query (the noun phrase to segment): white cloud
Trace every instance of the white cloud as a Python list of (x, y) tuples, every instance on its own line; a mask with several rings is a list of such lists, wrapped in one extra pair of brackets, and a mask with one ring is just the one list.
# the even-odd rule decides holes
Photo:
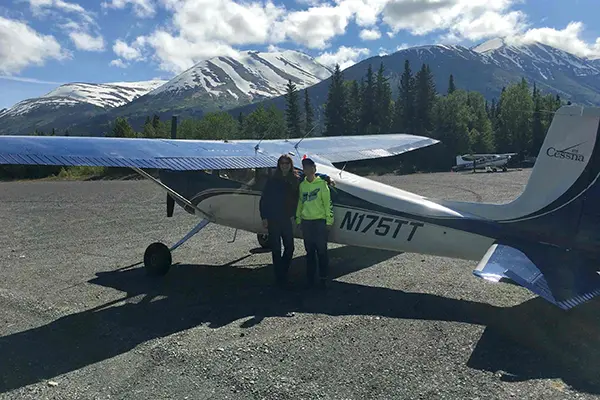
[(143, 18), (154, 17), (156, 10), (152, 0), (110, 0), (110, 2), (101, 2), (101, 8), (124, 9), (130, 3), (136, 16)]
[(56, 17), (56, 13), (52, 12), (53, 7), (54, 8), (66, 13), (72, 13), (77, 14), (88, 23), (95, 24), (93, 14), (87, 11), (81, 6), (79, 4), (67, 2), (62, 0), (27, 0), (34, 15), (39, 16), (52, 16)]
[[(485, 21), (493, 12), (497, 16), (503, 16), (517, 0), (499, 0), (495, 1), (483, 0), (423, 0), (419, 1), (403, 0), (391, 0), (384, 8), (382, 13), (384, 22), (392, 28), (392, 32), (396, 33), (400, 30), (406, 30), (414, 35), (425, 35), (435, 31), (451, 29), (456, 36), (463, 37), (472, 29), (472, 24), (481, 25), (484, 21), (479, 21), (483, 16)], [(516, 32), (516, 25), (512, 30)], [(505, 27), (504, 31), (511, 31)]]
[(8, 19), (0, 16), (0, 73), (8, 75), (18, 73), (23, 69), (31, 65), (41, 66), (49, 59), (61, 60), (67, 57), (66, 53), (62, 49), (60, 45), (54, 37), (50, 35), (43, 35), (34, 30), (25, 23), (20, 21)]
[(114, 66), (120, 68), (126, 68), (128, 65), (126, 63), (119, 59), (113, 59), (109, 64), (110, 66)]
[(0, 79), (21, 82), (40, 84), (55, 85), (62, 85), (66, 83), (64, 82), (48, 81), (34, 78), (20, 77), (14, 76), (0, 75)]
[(495, 11), (487, 11), (475, 19), (464, 19), (456, 23), (450, 30), (450, 35), (456, 36), (459, 41), (463, 39), (474, 40), (480, 40), (492, 37), (502, 37), (511, 36), (521, 31), (526, 28), (526, 15), (520, 11), (515, 11), (504, 14), (499, 13)]
[(359, 36), (361, 39), (365, 41), (370, 40), (376, 40), (380, 38), (381, 37), (381, 33), (376, 29), (364, 29), (360, 32)]
[(357, 63), (360, 59), (369, 55), (370, 54), (370, 50), (366, 48), (357, 48), (342, 46), (334, 53), (326, 52), (315, 58), (318, 62), (324, 65), (332, 67), (336, 64), (340, 64), (340, 69), (343, 70)]
[[(153, 58), (165, 72), (179, 73), (201, 60), (222, 55), (236, 55), (239, 50), (252, 49), (261, 44), (274, 50), (283, 44), (320, 51), (322, 60), (335, 60), (346, 67), (365, 55), (364, 50), (343, 46), (338, 49), (329, 49), (336, 38), (345, 34), (349, 25), (354, 21), (360, 28), (359, 38), (365, 41), (379, 40), (384, 32), (391, 38), (401, 30), (417, 36), (439, 32), (445, 42), (477, 41), (499, 36), (517, 37), (526, 31), (522, 39), (540, 38), (558, 43), (567, 48), (574, 48), (581, 54), (597, 54), (597, 48), (582, 41), (576, 24), (562, 31), (546, 28), (529, 30), (526, 14), (513, 8), (523, 0), (335, 0), (331, 2), (316, 0), (296, 0), (294, 9), (289, 9), (279, 0), (103, 0), (102, 9), (124, 9), (130, 7), (138, 17), (153, 17), (160, 6), (172, 15), (168, 22), (131, 42), (121, 39), (115, 40), (112, 50), (118, 58), (110, 63), (114, 66), (125, 67), (132, 62)], [(104, 47), (99, 35), (84, 31), (80, 24), (70, 21), (61, 26), (73, 32), (86, 32), (89, 36), (71, 34), (79, 48), (92, 50)], [(25, 0), (38, 9), (53, 7), (81, 15), (92, 15), (76, 4), (61, 0)], [(404, 43), (395, 50), (405, 48)]]
[(595, 43), (587, 44), (580, 36), (584, 27), (583, 23), (579, 22), (570, 22), (564, 29), (560, 30), (546, 27), (542, 28), (536, 28), (530, 29), (522, 34), (507, 38), (507, 42), (518, 43), (530, 43), (535, 41), (546, 44), (550, 46), (558, 48), (581, 57), (590, 58), (600, 58), (600, 36), (596, 39)]
[(69, 36), (75, 45), (77, 49), (85, 51), (104, 51), (104, 40), (102, 36), (95, 37), (87, 33), (83, 32), (70, 32)]
[[(87, 51), (104, 51), (104, 39), (99, 32), (99, 27), (94, 17), (94, 13), (88, 11), (80, 5), (62, 0), (27, 0), (34, 15), (35, 16), (42, 18), (47, 16), (58, 26), (66, 32), (73, 43), (78, 50)], [(79, 18), (79, 22), (66, 17), (61, 13), (73, 14)]]
[(312, 49), (323, 49), (329, 46), (328, 42), (336, 36), (345, 34), (348, 25), (352, 16), (352, 11), (344, 2), (339, 5), (334, 7), (328, 5), (322, 6), (312, 7), (305, 11), (295, 11), (290, 13), (281, 21), (277, 21), (274, 28), (274, 35), (273, 40), (277, 42), (288, 40), (288, 39)]
[(115, 41), (112, 49), (116, 55), (126, 60), (130, 61), (134, 61), (143, 60), (142, 52), (142, 48), (146, 41), (144, 37), (138, 37), (132, 44), (131, 46), (125, 42), (119, 39)]

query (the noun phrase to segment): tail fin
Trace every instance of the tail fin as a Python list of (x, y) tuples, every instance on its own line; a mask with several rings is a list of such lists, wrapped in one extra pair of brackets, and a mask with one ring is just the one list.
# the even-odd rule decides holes
[[(537, 234), (541, 240), (558, 245), (574, 245), (582, 240), (589, 241), (590, 237), (582, 238), (582, 229), (589, 232), (590, 221), (600, 222), (600, 184), (598, 180), (600, 172), (600, 108), (589, 108), (578, 106), (563, 106), (556, 112), (539, 153), (528, 182), (522, 194), (512, 202), (502, 207), (502, 218), (496, 218), (497, 222), (507, 224), (513, 228)], [(594, 245), (600, 244), (600, 229), (594, 228)]]

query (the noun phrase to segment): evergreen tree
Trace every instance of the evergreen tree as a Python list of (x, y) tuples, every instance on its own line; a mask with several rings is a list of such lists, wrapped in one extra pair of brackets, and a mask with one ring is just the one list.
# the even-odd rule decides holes
[(449, 84), (447, 94), (452, 94), (456, 89), (455, 82), (454, 84), (454, 79), (452, 74), (450, 74), (449, 80)]
[(362, 93), (361, 100), (360, 129), (363, 134), (370, 134), (377, 131), (377, 124), (375, 112), (376, 92), (375, 82), (371, 65), (369, 64), (366, 75), (366, 81)]
[(545, 133), (541, 113), (542, 99), (538, 89), (534, 81), (533, 95), (533, 99), (534, 109), (532, 121), (532, 141), (530, 151), (533, 156), (538, 154), (542, 144), (545, 137)]
[(436, 91), (432, 73), (427, 65), (423, 63), (421, 69), (415, 76), (414, 97), (415, 101), (414, 106), (414, 133), (421, 135), (428, 135), (433, 128), (432, 110), (436, 96)]
[(361, 129), (362, 125), (361, 120), (362, 106), (362, 102), (360, 90), (358, 82), (355, 80), (345, 82), (345, 88), (347, 103), (347, 113), (346, 117), (347, 135), (356, 135), (361, 134)]
[(136, 137), (136, 134), (126, 119), (122, 117), (116, 117), (115, 124), (112, 131), (112, 136), (116, 137), (127, 138), (131, 138)]
[(296, 138), (302, 136), (301, 131), (301, 125), (299, 104), (298, 93), (296, 86), (291, 80), (289, 80), (286, 89), (286, 93), (285, 97), (286, 101), (286, 108), (285, 112), (287, 128), (287, 136)]
[(336, 64), (329, 89), (325, 111), (325, 136), (333, 136), (344, 135), (346, 132), (346, 124), (348, 112), (343, 78), (343, 74), (340, 69), (339, 64)]
[(391, 130), (393, 109), (392, 108), (392, 96), (391, 89), (388, 78), (385, 77), (384, 72), (385, 72), (383, 63), (381, 63), (376, 77), (375, 104), (375, 124), (377, 128), (376, 132), (388, 132)]
[(159, 131), (160, 129), (160, 119), (158, 115), (156, 114), (154, 114), (152, 120), (152, 127), (156, 130), (154, 131)]
[(313, 129), (314, 119), (314, 114), (310, 101), (308, 92), (308, 88), (307, 87), (304, 91), (304, 104), (305, 126), (305, 135)]
[(157, 137), (156, 131), (151, 122), (149, 118), (147, 118), (147, 122), (145, 123), (143, 129), (142, 134), (141, 136), (145, 138), (153, 138)]
[(394, 129), (408, 133), (414, 132), (414, 79), (411, 72), (409, 60), (405, 60), (405, 66), (403, 74), (401, 76), (399, 87), (399, 94), (396, 103), (394, 119)]

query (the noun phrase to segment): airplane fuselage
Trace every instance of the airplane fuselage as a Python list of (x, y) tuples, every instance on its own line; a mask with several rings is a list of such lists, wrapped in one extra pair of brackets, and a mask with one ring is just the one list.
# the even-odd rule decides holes
[[(337, 184), (330, 190), (333, 204), (334, 222), (330, 230), (329, 241), (334, 243), (403, 252), (418, 253), (471, 260), (480, 260), (493, 242), (493, 238), (436, 224), (436, 219), (446, 220), (451, 219), (455, 221), (466, 217), (450, 209), (423, 197), (331, 167), (319, 166), (319, 172), (329, 174)], [(221, 187), (219, 181), (228, 181), (210, 176), (211, 186), (198, 191), (192, 196), (200, 209), (213, 217), (217, 224), (256, 233), (266, 233), (259, 211), (261, 191), (251, 187)], [(294, 224), (294, 234), (296, 238), (302, 238), (302, 231)], [(172, 187), (177, 187), (177, 181), (164, 182)]]

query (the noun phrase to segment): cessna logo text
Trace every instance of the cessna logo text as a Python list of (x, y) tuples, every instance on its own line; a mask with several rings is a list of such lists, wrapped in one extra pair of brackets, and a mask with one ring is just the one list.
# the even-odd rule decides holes
[(577, 149), (574, 148), (580, 145), (579, 145), (572, 146), (568, 148), (563, 150), (559, 150), (553, 147), (549, 147), (546, 152), (547, 156), (561, 159), (565, 159), (584, 163), (585, 159), (584, 155), (578, 153)]

